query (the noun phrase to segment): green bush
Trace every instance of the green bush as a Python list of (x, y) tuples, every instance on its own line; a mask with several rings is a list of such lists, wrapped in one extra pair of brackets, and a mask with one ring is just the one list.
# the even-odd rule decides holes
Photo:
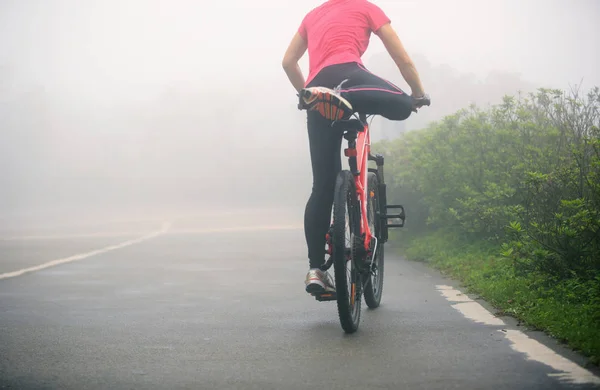
[[(410, 132), (395, 140), (381, 142), (373, 148), (390, 157), (386, 166), (389, 200), (404, 205), (407, 211), (407, 223), (404, 235), (411, 238), (405, 247), (408, 256), (415, 259), (435, 259), (435, 264), (471, 284), (509, 312), (529, 320), (533, 324), (571, 342), (598, 333), (568, 328), (575, 325), (587, 328), (600, 325), (600, 89), (596, 87), (583, 97), (576, 89), (570, 92), (542, 89), (527, 96), (505, 97), (502, 104), (484, 109), (473, 106), (451, 115), (421, 131)], [(581, 340), (574, 344), (599, 355), (600, 345), (592, 346)], [(430, 237), (435, 233), (443, 246), (421, 241), (417, 237)], [(500, 301), (513, 294), (510, 306)], [(557, 311), (569, 317), (562, 318), (547, 311)]]
[(407, 205), (409, 231), (425, 231), (440, 228), (450, 228), (466, 238), (505, 244), (502, 253), (513, 260), (515, 267), (524, 272), (537, 271), (565, 279), (575, 276), (585, 279), (595, 278), (600, 269), (600, 91), (597, 87), (584, 97), (579, 96), (576, 90), (567, 95), (559, 91), (543, 89), (527, 97), (505, 97), (503, 104), (484, 110), (471, 106), (421, 131), (411, 132), (394, 141), (382, 142), (375, 147), (390, 157), (386, 173), (389, 178), (389, 198)]

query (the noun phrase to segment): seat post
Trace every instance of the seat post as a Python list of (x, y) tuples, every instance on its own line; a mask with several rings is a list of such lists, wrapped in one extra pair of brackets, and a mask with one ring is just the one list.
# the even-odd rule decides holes
[(344, 137), (348, 142), (348, 147), (344, 151), (345, 156), (348, 157), (349, 166), (350, 170), (354, 176), (358, 176), (360, 173), (357, 166), (357, 153), (356, 146), (357, 130), (349, 130), (344, 133)]

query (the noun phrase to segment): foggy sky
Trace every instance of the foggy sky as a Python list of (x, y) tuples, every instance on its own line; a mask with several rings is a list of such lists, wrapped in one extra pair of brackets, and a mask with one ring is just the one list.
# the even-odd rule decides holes
[[(282, 56), (305, 13), (322, 1), (288, 1), (108, 0), (0, 0), (0, 187), (0, 209), (29, 208), (42, 187), (56, 191), (47, 205), (62, 199), (65, 208), (75, 201), (66, 195), (82, 190), (81, 197), (106, 195), (104, 184), (82, 185), (82, 181), (119, 177), (129, 183), (128, 200), (151, 194), (161, 200), (185, 195), (190, 203), (198, 199), (198, 189), (181, 178), (212, 179), (216, 186), (229, 186), (230, 192), (243, 191), (261, 175), (289, 187), (271, 198), (283, 197), (304, 200), (311, 186), (304, 115), (296, 110), (296, 96), (281, 67)], [(584, 79), (584, 86), (600, 85), (600, 2), (596, 0), (513, 0), (491, 1), (461, 0), (430, 0), (408, 1), (374, 1), (388, 14), (409, 52), (435, 65), (446, 65), (484, 79), (491, 71), (519, 72), (523, 79), (538, 85), (565, 88)], [(375, 36), (364, 58), (367, 67), (374, 56), (385, 50)], [(258, 198), (274, 188), (255, 187), (245, 198)], [(154, 177), (162, 185), (130, 184), (148, 177)], [(290, 191), (292, 183), (298, 183), (304, 191)], [(301, 63), (306, 76), (308, 72), (306, 56)], [(63, 180), (60, 192), (56, 181)]]
[[(267, 1), (263, 0), (193, 1), (127, 0), (123, 1), (3, 0), (0, 4), (0, 64), (11, 66), (14, 76), (21, 82), (35, 81), (70, 91), (64, 98), (75, 100), (87, 95), (107, 103), (115, 85), (121, 86), (120, 93), (140, 99), (155, 86), (168, 82), (200, 82), (230, 88), (259, 78), (266, 83), (286, 82), (280, 68), (280, 60), (288, 42), (305, 13), (322, 1)], [(454, 1), (438, 0), (403, 1), (373, 1), (386, 11), (410, 52), (419, 52), (436, 64), (446, 63), (462, 71), (484, 75), (493, 70), (521, 71), (525, 79), (547, 84), (576, 83), (583, 77), (588, 84), (600, 84), (600, 27), (597, 22), (600, 15), (600, 3), (595, 0), (515, 0), (493, 1), (461, 0)], [(369, 52), (383, 51), (381, 44), (374, 38)], [(81, 87), (94, 88), (92, 92)]]

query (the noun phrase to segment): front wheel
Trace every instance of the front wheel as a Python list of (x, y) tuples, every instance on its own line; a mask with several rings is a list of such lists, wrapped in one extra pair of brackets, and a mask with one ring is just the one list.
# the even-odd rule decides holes
[(333, 249), (335, 277), (338, 313), (342, 327), (346, 333), (354, 333), (358, 329), (361, 311), (361, 293), (362, 287), (360, 271), (357, 266), (356, 261), (352, 257), (352, 247), (356, 236), (360, 236), (360, 209), (357, 197), (355, 184), (353, 175), (348, 171), (341, 171), (337, 178), (335, 189), (333, 211)]
[(372, 233), (377, 239), (371, 241), (372, 248), (375, 249), (375, 258), (371, 257), (367, 258), (366, 266), (370, 266), (370, 272), (366, 281), (364, 292), (365, 301), (368, 307), (372, 309), (379, 307), (381, 301), (383, 288), (384, 264), (384, 243), (379, 240), (381, 233), (381, 224), (384, 223), (381, 218), (379, 187), (379, 182), (376, 174), (370, 171), (368, 175), (367, 208), (367, 216), (369, 227)]

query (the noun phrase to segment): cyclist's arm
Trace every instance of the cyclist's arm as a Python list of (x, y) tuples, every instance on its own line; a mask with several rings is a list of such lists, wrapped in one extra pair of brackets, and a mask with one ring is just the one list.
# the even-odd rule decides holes
[(285, 54), (282, 63), (283, 68), (287, 75), (291, 83), (299, 93), (304, 88), (305, 80), (298, 63), (306, 51), (307, 49), (307, 42), (301, 37), (299, 33), (296, 33), (291, 41)]
[(412, 96), (418, 98), (424, 96), (424, 90), (419, 75), (413, 62), (409, 56), (395, 31), (389, 22), (377, 30), (376, 34), (382, 41), (388, 52), (398, 67), (402, 75), (411, 88)]

